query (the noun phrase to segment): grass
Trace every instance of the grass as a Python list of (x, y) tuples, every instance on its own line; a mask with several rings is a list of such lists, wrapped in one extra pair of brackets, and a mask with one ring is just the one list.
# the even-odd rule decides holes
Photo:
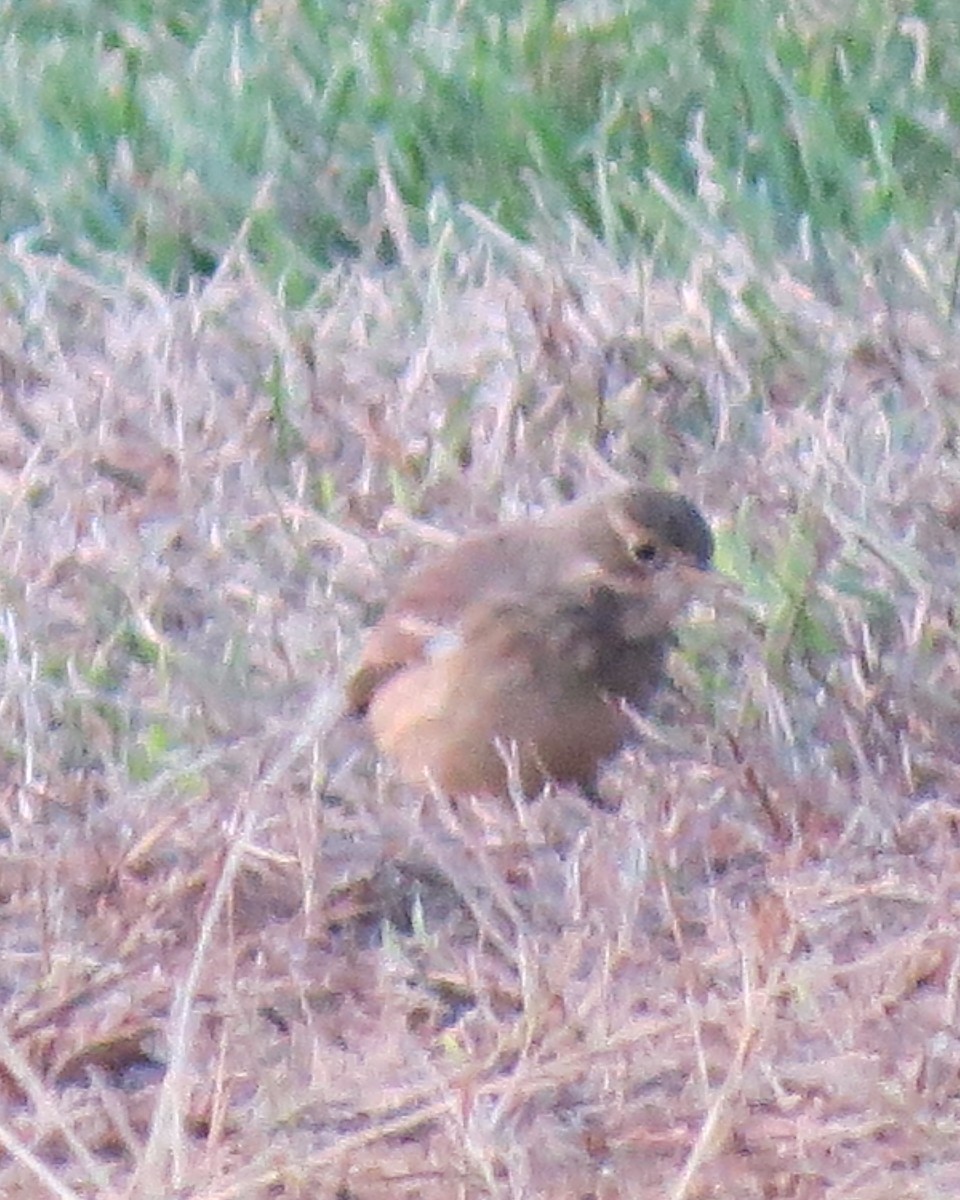
[[(709, 4), (672, 6), (382, 6), (57, 4), (2, 7), (3, 47), (0, 492), (0, 1191), (63, 1197), (605, 1197), (947, 1198), (958, 1194), (956, 798), (960, 784), (956, 266), (956, 20), (950, 6)], [(403, 789), (340, 712), (342, 683), (367, 625), (405, 565), (454, 532), (600, 487), (612, 478), (644, 477), (689, 492), (711, 517), (729, 593), (690, 618), (673, 661), (674, 683), (604, 782), (624, 797), (620, 814), (601, 814), (562, 792), (529, 806), (450, 805)]]
[[(702, 238), (734, 228), (768, 261), (805, 235), (826, 272), (837, 238), (872, 247), (893, 224), (916, 228), (957, 205), (955, 126), (960, 105), (956, 15), (946, 0), (905, 18), (892, 0), (847, 4), (828, 18), (808, 4), (682, 0), (668, 7), (639, 0), (615, 12), (537, 2), (475, 6), (391, 2), (357, 9), (282, 3), (182, 7), (51, 3), (39, 9), (10, 5), (2, 16), (3, 233), (88, 264), (104, 253), (130, 255), (164, 284), (184, 288), (194, 276), (208, 276), (241, 229), (262, 270), (296, 303), (305, 301), (321, 269), (370, 245), (371, 195), (386, 164), (418, 236), (426, 236), (432, 206), (475, 205), (515, 235), (528, 235), (539, 211), (574, 215), (621, 255), (639, 245), (675, 269)], [(370, 247), (385, 262), (398, 250), (388, 226)]]

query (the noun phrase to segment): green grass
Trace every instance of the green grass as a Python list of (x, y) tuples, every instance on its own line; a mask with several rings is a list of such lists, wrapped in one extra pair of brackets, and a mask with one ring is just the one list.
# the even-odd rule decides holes
[(783, 0), (636, 0), (602, 16), (538, 0), (468, 5), (391, 0), (377, 5), (50, 3), (41, 7), (9, 4), (0, 12), (1, 232), (86, 264), (119, 253), (145, 264), (160, 282), (180, 287), (211, 272), (241, 232), (269, 279), (282, 282), (294, 302), (307, 296), (318, 268), (371, 249), (387, 261), (397, 252), (389, 233), (377, 227), (377, 179), (388, 168), (418, 236), (427, 237), (431, 204), (469, 202), (518, 236), (528, 236), (541, 211), (575, 215), (621, 254), (641, 247), (680, 265), (703, 239), (737, 227), (766, 260), (807, 237), (822, 256), (838, 239), (869, 247), (894, 223), (915, 228), (957, 204), (960, 194), (956, 157), (960, 111), (960, 28), (952, 0), (930, 0), (905, 19), (894, 0), (862, 0), (821, 15), (809, 4)]

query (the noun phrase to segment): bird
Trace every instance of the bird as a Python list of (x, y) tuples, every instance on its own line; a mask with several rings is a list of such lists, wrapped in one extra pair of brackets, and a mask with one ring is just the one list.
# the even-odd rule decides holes
[(714, 537), (698, 508), (681, 495), (645, 487), (630, 487), (579, 500), (543, 514), (470, 534), (411, 574), (401, 586), (368, 636), (357, 667), (347, 685), (347, 712), (368, 718), (378, 748), (408, 783), (433, 785), (452, 796), (471, 794), (506, 795), (514, 779), (525, 795), (537, 795), (549, 781), (575, 784), (596, 803), (598, 768), (636, 733), (627, 708), (645, 708), (663, 678), (675, 622), (711, 564)]

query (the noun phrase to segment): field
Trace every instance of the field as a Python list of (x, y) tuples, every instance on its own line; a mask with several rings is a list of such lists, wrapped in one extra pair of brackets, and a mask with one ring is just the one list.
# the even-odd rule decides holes
[[(0, 1193), (5, 1197), (219, 1200), (662, 1200), (955, 1200), (960, 1194), (960, 223), (960, 21), (953, 2), (726, 0), (342, 4), (48, 1), (0, 4), (0, 589)], [(725, 588), (690, 614), (672, 663), (672, 683), (603, 781), (623, 807), (605, 814), (562, 789), (526, 804), (452, 803), (402, 786), (342, 710), (342, 687), (368, 627), (404, 570), (454, 534), (634, 478), (686, 491), (711, 519)]]

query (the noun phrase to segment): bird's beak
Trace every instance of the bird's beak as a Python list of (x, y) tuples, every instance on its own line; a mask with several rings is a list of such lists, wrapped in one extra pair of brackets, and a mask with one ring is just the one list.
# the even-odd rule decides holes
[(691, 600), (696, 599), (703, 600), (725, 589), (729, 581), (708, 562), (702, 565), (693, 559), (676, 563), (669, 573), (688, 594)]
[(692, 554), (682, 554), (679, 559), (680, 563), (702, 573), (711, 573), (715, 570), (711, 557), (699, 557)]

